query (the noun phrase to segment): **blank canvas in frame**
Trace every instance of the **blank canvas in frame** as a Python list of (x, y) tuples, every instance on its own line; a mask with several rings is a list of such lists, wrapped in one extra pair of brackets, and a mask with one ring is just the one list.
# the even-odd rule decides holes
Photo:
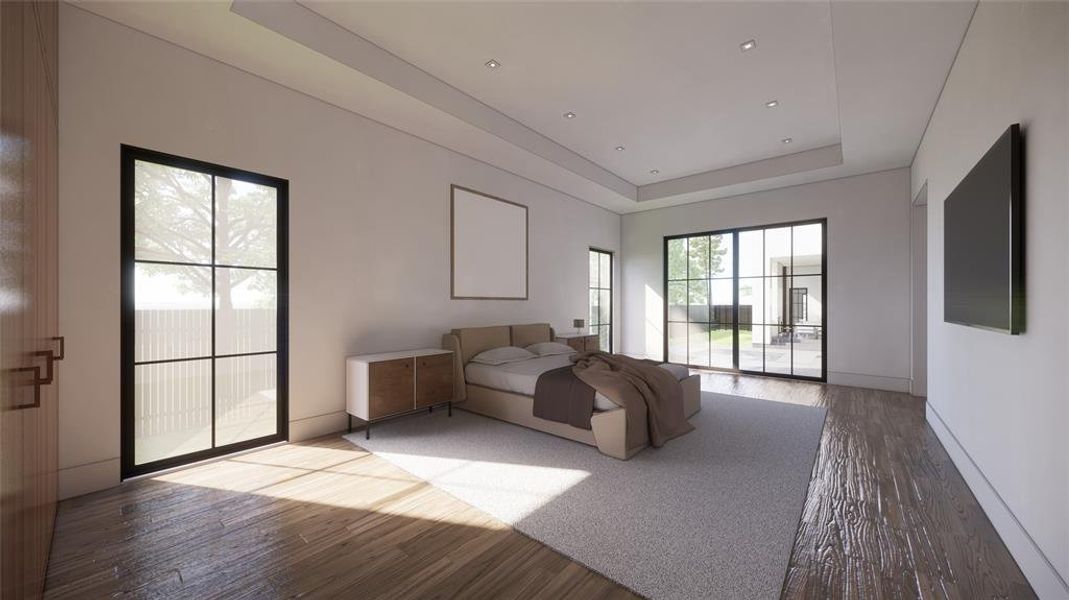
[(526, 206), (453, 185), (451, 189), (452, 269), (451, 296), (455, 299), (483, 299), (526, 300), (528, 296), (528, 222)]

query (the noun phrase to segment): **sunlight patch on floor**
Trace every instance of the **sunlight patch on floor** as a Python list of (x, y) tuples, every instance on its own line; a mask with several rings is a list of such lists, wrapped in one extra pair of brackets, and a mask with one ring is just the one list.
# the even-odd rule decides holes
[[(155, 476), (150, 481), (204, 488), (224, 492), (253, 495), (298, 503), (309, 503), (366, 512), (370, 515), (390, 515), (492, 529), (507, 529), (508, 525), (472, 509), (458, 512), (452, 503), (428, 501), (427, 497), (444, 492), (389, 463), (377, 459), (361, 450), (350, 451), (295, 445), (288, 445), (261, 452), (245, 454)], [(486, 479), (480, 480), (471, 461), (448, 461), (448, 465), (435, 463), (442, 476), (459, 477), (464, 485), (487, 485)], [(522, 477), (556, 478), (568, 487), (586, 477), (587, 473), (568, 473), (566, 469), (550, 469), (538, 467), (523, 467), (528, 470)], [(556, 496), (533, 496), (517, 492), (514, 496), (519, 515), (535, 510)], [(250, 511), (250, 515), (227, 519), (223, 526), (235, 526), (249, 518), (255, 517), (256, 511)], [(444, 460), (434, 457), (417, 457), (426, 460)], [(515, 485), (507, 479), (502, 483), (506, 486)]]
[(492, 513), (507, 522), (514, 523), (538, 510), (591, 476), (590, 472), (583, 470), (475, 460), (399, 453), (381, 452), (380, 456), (407, 470), (422, 473), (427, 482), (463, 497), (463, 492), (469, 490), (494, 490), (499, 507)]

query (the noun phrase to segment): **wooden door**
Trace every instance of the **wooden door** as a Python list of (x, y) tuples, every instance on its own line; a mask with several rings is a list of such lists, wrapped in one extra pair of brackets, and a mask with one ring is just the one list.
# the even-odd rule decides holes
[(57, 439), (57, 334), (57, 145), (58, 67), (57, 60), (58, 8), (55, 2), (4, 2), (0, 2), (0, 165), (4, 184), (0, 193), (0, 334), (0, 485), (0, 598), (32, 598), (41, 596), (54, 522), (56, 491)]

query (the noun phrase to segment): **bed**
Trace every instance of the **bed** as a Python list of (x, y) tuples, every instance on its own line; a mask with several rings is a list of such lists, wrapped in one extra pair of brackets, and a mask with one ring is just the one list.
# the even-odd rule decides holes
[[(625, 461), (649, 445), (648, 435), (635, 433), (636, 427), (627, 428), (626, 412), (598, 393), (595, 397), (595, 409), (589, 430), (534, 417), (534, 384), (541, 372), (569, 364), (569, 355), (548, 356), (496, 366), (471, 363), (471, 358), (486, 350), (507, 346), (526, 347), (535, 343), (553, 341), (554, 332), (548, 323), (454, 329), (443, 337), (443, 347), (454, 352), (457, 358), (454, 362), (455, 400), (459, 408), (594, 446), (602, 453)], [(688, 418), (700, 410), (700, 378), (679, 365), (661, 365), (679, 380), (683, 393), (684, 414)], [(646, 427), (637, 428), (644, 432)]]

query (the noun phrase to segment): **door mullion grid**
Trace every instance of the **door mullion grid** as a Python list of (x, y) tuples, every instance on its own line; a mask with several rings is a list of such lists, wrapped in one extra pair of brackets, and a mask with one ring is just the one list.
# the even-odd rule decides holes
[[(794, 367), (795, 327), (792, 317), (793, 306), (789, 303), (786, 310), (781, 310), (780, 321), (775, 323), (767, 322), (764, 313), (770, 302), (767, 292), (770, 282), (780, 280), (780, 295), (786, 291), (789, 297), (794, 277), (794, 228), (811, 222), (795, 222), (776, 225), (725, 230), (713, 233), (665, 238), (665, 277), (666, 289), (665, 316), (666, 330), (664, 334), (667, 361), (671, 340), (671, 324), (683, 325), (686, 331), (683, 338), (686, 349), (686, 365), (691, 366), (702, 366), (692, 364), (690, 349), (691, 321), (689, 312), (691, 281), (702, 281), (692, 278), (689, 270), (690, 256), (690, 241), (695, 238), (710, 237), (714, 235), (726, 236), (730, 232), (733, 252), (732, 297), (732, 364), (735, 371), (768, 374), (767, 339), (768, 327), (783, 327), (790, 338), (789, 355), (789, 372), (784, 374), (774, 373), (769, 375), (826, 380), (826, 325), (823, 318), (821, 325), (812, 328), (821, 332), (822, 354), (822, 375), (818, 378), (796, 375)], [(740, 331), (742, 326), (739, 313), (741, 276), (739, 270), (740, 261), (741, 233), (750, 231), (760, 232), (761, 257), (761, 273), (746, 278), (759, 280), (762, 312), (756, 317), (751, 313), (751, 344), (755, 341), (761, 345), (762, 363), (759, 371), (741, 369)], [(788, 241), (789, 249), (789, 272), (777, 275), (768, 273), (767, 229), (789, 227)], [(686, 273), (684, 280), (671, 280), (667, 272), (669, 263), (668, 249), (671, 241), (677, 239), (684, 243), (683, 247)], [(682, 322), (670, 320), (670, 295), (671, 283), (685, 283), (685, 317)], [(806, 274), (820, 276), (822, 291), (826, 291), (827, 238), (826, 221), (817, 221), (821, 226), (821, 268), (819, 274)], [(707, 264), (710, 275), (704, 280), (708, 287), (709, 297), (706, 304), (711, 316), (714, 305), (712, 298), (712, 249)], [(712, 355), (712, 332), (710, 328), (709, 337), (710, 362)], [(715, 320), (710, 316), (708, 325), (712, 328)], [(822, 318), (826, 313), (826, 304), (822, 304)]]

